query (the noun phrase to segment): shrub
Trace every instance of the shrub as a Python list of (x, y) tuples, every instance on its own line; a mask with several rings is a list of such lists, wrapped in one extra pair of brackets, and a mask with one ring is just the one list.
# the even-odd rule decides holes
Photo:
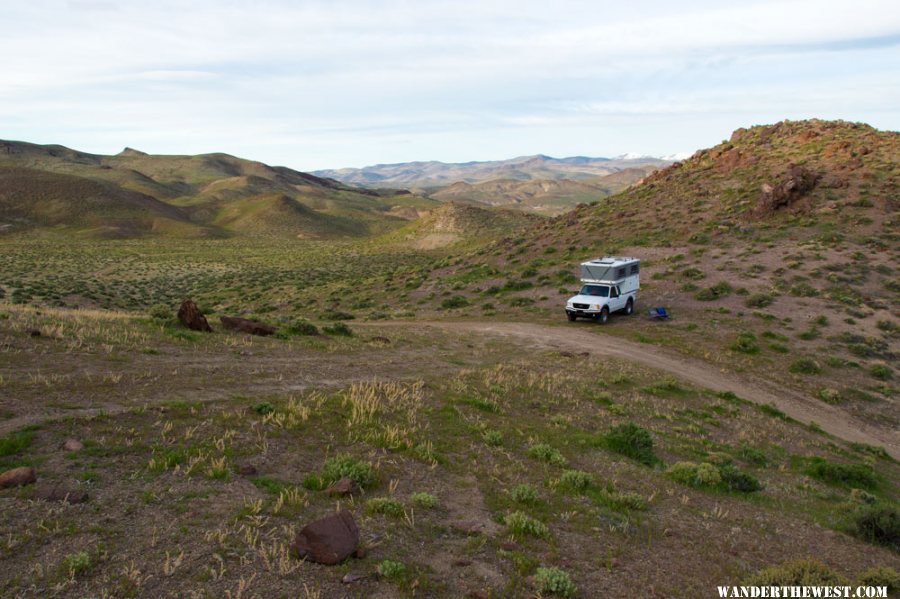
[(814, 375), (821, 372), (821, 368), (817, 362), (811, 358), (800, 358), (792, 363), (789, 368), (789, 371), (793, 373), (802, 374)]
[(547, 444), (542, 443), (531, 446), (526, 453), (531, 457), (550, 464), (560, 466), (565, 465), (567, 461), (563, 455), (558, 450)]
[(441, 307), (445, 309), (452, 309), (465, 307), (470, 304), (469, 300), (463, 296), (458, 295), (449, 298), (445, 298), (441, 303)]
[(92, 560), (90, 554), (86, 551), (80, 551), (78, 552), (69, 554), (64, 557), (61, 564), (62, 569), (72, 577), (88, 571), (92, 565)]
[(522, 307), (532, 305), (535, 303), (533, 299), (525, 297), (516, 297), (511, 300), (509, 305), (515, 307)]
[(766, 454), (759, 450), (743, 444), (737, 451), (737, 456), (738, 458), (756, 466), (766, 466), (768, 462)]
[(368, 463), (357, 459), (347, 454), (340, 454), (325, 461), (321, 473), (321, 482), (323, 487), (331, 484), (343, 478), (349, 478), (354, 481), (357, 485), (363, 488), (374, 486), (377, 481), (377, 476), (372, 466)]
[(546, 568), (541, 567), (536, 570), (535, 577), (535, 582), (540, 593), (548, 593), (557, 595), (563, 597), (571, 597), (577, 592), (577, 588), (567, 573), (560, 569), (555, 567)]
[(650, 432), (632, 422), (614, 427), (604, 436), (606, 447), (612, 451), (626, 456), (646, 465), (652, 465), (658, 461), (653, 451), (653, 441)]
[(695, 299), (702, 301), (713, 301), (728, 296), (732, 291), (732, 287), (728, 282), (724, 281), (712, 286), (701, 290), (694, 295)]
[(414, 505), (427, 509), (432, 509), (438, 505), (438, 500), (436, 496), (426, 492), (418, 492), (411, 495), (411, 500)]
[(848, 584), (848, 580), (820, 562), (810, 559), (798, 559), (789, 561), (762, 569), (745, 580), (744, 584), (750, 586), (820, 586), (843, 585)]
[(772, 295), (768, 293), (758, 293), (750, 296), (745, 300), (745, 305), (749, 308), (764, 308), (774, 303), (774, 299)]
[(338, 322), (332, 325), (323, 327), (322, 331), (327, 334), (335, 336), (339, 336), (352, 337), (354, 334), (351, 328), (342, 322)]
[(173, 311), (167, 306), (163, 304), (155, 304), (150, 308), (148, 312), (150, 317), (157, 320), (166, 320), (173, 316)]
[(870, 542), (886, 546), (896, 551), (900, 551), (900, 511), (897, 506), (883, 503), (865, 504), (857, 510), (853, 517), (854, 532), (858, 536)]
[(368, 500), (365, 505), (365, 510), (371, 514), (381, 514), (393, 517), (401, 517), (404, 513), (403, 505), (398, 501), (384, 497), (376, 497)]
[(544, 538), (549, 536), (549, 530), (545, 524), (539, 520), (535, 519), (520, 511), (509, 513), (504, 519), (504, 523), (515, 536), (530, 536), (540, 538)]
[(256, 413), (262, 415), (273, 413), (275, 410), (274, 406), (268, 401), (264, 401), (253, 405), (251, 409)]
[(720, 472), (714, 465), (707, 463), (698, 463), (683, 461), (672, 465), (667, 471), (668, 475), (677, 482), (694, 487), (713, 487), (717, 486), (723, 481)]
[(722, 483), (728, 490), (749, 493), (759, 491), (762, 487), (761, 483), (755, 477), (748, 473), (742, 471), (736, 467), (730, 464), (726, 464), (719, 467), (719, 473), (722, 479)]
[(757, 344), (755, 335), (751, 333), (741, 333), (735, 342), (731, 347), (732, 350), (748, 354), (756, 354), (760, 352), (760, 348)]
[(407, 573), (407, 569), (404, 563), (395, 560), (385, 559), (378, 566), (378, 574), (383, 578), (391, 582), (399, 583), (404, 581)]
[(26, 430), (12, 433), (0, 438), (0, 457), (9, 456), (20, 452), (28, 448), (31, 445), (35, 432)]
[(330, 310), (320, 315), (323, 320), (334, 321), (351, 320), (355, 319), (355, 315), (347, 312), (339, 311), (335, 310)]
[(535, 489), (531, 486), (527, 484), (521, 484), (511, 488), (510, 495), (514, 501), (528, 505), (533, 505), (539, 502), (539, 497)]
[(705, 273), (699, 269), (695, 267), (689, 267), (682, 271), (681, 276), (687, 279), (695, 280), (699, 280), (705, 278)]
[(487, 445), (494, 446), (501, 446), (503, 443), (503, 437), (501, 431), (491, 430), (486, 430), (482, 435), (483, 440)]
[(588, 473), (576, 470), (565, 470), (560, 478), (560, 483), (564, 486), (577, 491), (582, 491), (593, 485), (593, 477)]
[(304, 319), (298, 319), (294, 321), (287, 327), (287, 331), (291, 334), (301, 336), (314, 336), (319, 334), (319, 330), (315, 325)]
[(804, 471), (807, 475), (827, 483), (849, 485), (869, 489), (875, 488), (878, 483), (874, 470), (870, 466), (863, 464), (847, 464), (830, 462), (824, 459), (816, 457), (810, 459)]
[(888, 597), (892, 595), (900, 589), (900, 573), (890, 567), (883, 567), (875, 567), (860, 573), (857, 579), (857, 584), (861, 586), (882, 586), (887, 588)]
[(870, 367), (870, 372), (871, 376), (880, 380), (886, 380), (892, 378), (892, 371), (890, 367), (884, 364), (876, 364)]

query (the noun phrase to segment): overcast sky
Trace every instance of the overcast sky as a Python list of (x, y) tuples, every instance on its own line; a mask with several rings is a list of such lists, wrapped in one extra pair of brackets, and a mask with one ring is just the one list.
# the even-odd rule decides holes
[(865, 121), (881, 129), (900, 129), (900, 7), (895, 0), (730, 2), (487, 1), (211, 1), (0, 0), (0, 138), (62, 144), (95, 153), (116, 153), (126, 145), (152, 153), (197, 153), (219, 151), (303, 170), (417, 160), (456, 161), (498, 159), (530, 154), (611, 156), (626, 153), (661, 155), (688, 152), (717, 143), (741, 126), (812, 117)]

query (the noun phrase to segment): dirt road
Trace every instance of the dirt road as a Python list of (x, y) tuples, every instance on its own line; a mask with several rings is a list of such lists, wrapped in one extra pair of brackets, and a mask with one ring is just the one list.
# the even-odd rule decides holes
[(718, 391), (729, 391), (741, 398), (759, 404), (771, 404), (789, 416), (806, 424), (813, 422), (830, 434), (848, 441), (884, 447), (893, 458), (900, 459), (900, 433), (876, 428), (859, 421), (840, 409), (756, 377), (722, 372), (713, 365), (680, 355), (660, 347), (637, 343), (575, 327), (558, 327), (528, 323), (502, 322), (420, 322), (395, 322), (377, 322), (378, 327), (432, 327), (464, 333), (481, 334), (514, 338), (535, 347), (559, 350), (588, 351), (592, 354), (624, 359), (666, 372), (697, 386)]

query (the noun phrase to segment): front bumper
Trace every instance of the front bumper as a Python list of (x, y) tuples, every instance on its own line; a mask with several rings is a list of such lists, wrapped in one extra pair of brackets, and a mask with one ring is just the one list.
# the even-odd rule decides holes
[(593, 317), (599, 314), (603, 310), (585, 309), (580, 309), (570, 308), (566, 307), (566, 313), (572, 315), (584, 317)]

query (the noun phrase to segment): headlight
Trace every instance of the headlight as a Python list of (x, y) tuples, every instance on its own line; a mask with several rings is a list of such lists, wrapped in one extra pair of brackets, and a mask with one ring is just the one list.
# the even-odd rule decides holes
[(600, 310), (602, 305), (596, 304), (592, 306), (594, 310)]

